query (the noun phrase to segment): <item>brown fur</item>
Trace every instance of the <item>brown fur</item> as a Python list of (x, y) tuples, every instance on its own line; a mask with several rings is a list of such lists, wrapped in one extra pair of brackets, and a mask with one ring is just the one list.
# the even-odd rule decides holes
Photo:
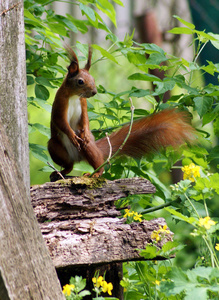
[[(138, 120), (133, 123), (131, 133), (123, 148), (119, 153), (121, 155), (127, 155), (131, 157), (138, 158), (150, 153), (157, 151), (163, 147), (171, 146), (176, 147), (186, 142), (184, 141), (191, 141), (194, 137), (194, 130), (188, 122), (188, 116), (185, 112), (181, 112), (174, 109), (167, 109)], [(116, 152), (121, 145), (128, 133), (130, 125), (126, 125), (119, 130), (113, 133), (109, 137), (112, 147), (112, 155)], [(108, 141), (104, 138), (96, 142), (97, 147), (102, 151), (105, 160), (108, 157), (109, 149)]]
[[(64, 168), (61, 172), (64, 176), (72, 171), (74, 162), (84, 159), (88, 161), (94, 169), (99, 167), (109, 155), (109, 143), (105, 137), (95, 142), (94, 138), (89, 128), (89, 121), (87, 111), (87, 103), (86, 98), (91, 97), (97, 92), (93, 77), (88, 72), (91, 65), (91, 51), (89, 48), (88, 59), (84, 69), (79, 68), (77, 56), (71, 48), (67, 47), (68, 52), (71, 60), (67, 75), (57, 93), (52, 107), (51, 124), (51, 138), (48, 143), (48, 150), (54, 162)], [(163, 147), (171, 146), (176, 147), (187, 141), (191, 141), (194, 137), (194, 130), (188, 121), (187, 113), (172, 109), (168, 109), (138, 120), (133, 123), (131, 133), (126, 143), (119, 154), (139, 158), (154, 151), (158, 151)], [(109, 138), (113, 154), (117, 151), (123, 142), (127, 135), (129, 130), (129, 124), (119, 130), (111, 134)], [(98, 177), (104, 172), (102, 167), (94, 176)], [(70, 111), (72, 115), (69, 117)]]

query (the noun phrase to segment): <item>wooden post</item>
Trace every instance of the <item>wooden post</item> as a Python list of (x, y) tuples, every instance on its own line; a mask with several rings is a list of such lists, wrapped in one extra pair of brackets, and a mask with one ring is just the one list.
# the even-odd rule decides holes
[(20, 300), (64, 299), (56, 273), (41, 233), (30, 202), (29, 149), (28, 145), (27, 114), (25, 49), (24, 32), (23, 1), (15, 0), (5, 0), (0, 2), (0, 300)]
[[(129, 195), (138, 194), (155, 193), (155, 188), (148, 180), (141, 178), (131, 178), (109, 181), (104, 179), (88, 178), (84, 177), (76, 178), (58, 181), (54, 183), (49, 183), (39, 186), (33, 186), (31, 189), (31, 196), (32, 202), (43, 236), (45, 240), (62, 285), (68, 283), (71, 276), (79, 275), (87, 279), (87, 288), (91, 291), (93, 287), (92, 278), (97, 269), (102, 277), (106, 271), (106, 281), (114, 283), (113, 296), (121, 300), (123, 299), (123, 290), (119, 283), (122, 278), (122, 262), (138, 260), (144, 260), (136, 249), (144, 249), (148, 243), (152, 242), (151, 237), (152, 232), (159, 229), (159, 225), (166, 225), (165, 220), (161, 218), (148, 221), (136, 222), (129, 224), (125, 223), (126, 219), (121, 218), (121, 210), (116, 209), (114, 202), (119, 199)], [(171, 235), (156, 244), (161, 248), (164, 242), (171, 239)], [(92, 299), (88, 297), (85, 299)]]

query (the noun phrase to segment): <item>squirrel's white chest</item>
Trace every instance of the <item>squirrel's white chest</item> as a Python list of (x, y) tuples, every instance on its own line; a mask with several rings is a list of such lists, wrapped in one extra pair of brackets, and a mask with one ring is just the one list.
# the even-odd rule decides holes
[[(77, 135), (78, 123), (81, 117), (81, 108), (80, 99), (77, 97), (79, 96), (74, 96), (69, 99), (69, 104), (67, 114), (67, 119), (70, 126)], [(69, 139), (67, 135), (63, 133), (61, 137), (63, 144), (72, 160), (73, 161), (79, 161), (81, 160), (81, 156), (77, 149), (72, 143)]]
[(72, 96), (69, 100), (69, 104), (67, 114), (67, 119), (69, 124), (71, 128), (75, 131), (77, 130), (77, 126), (79, 121), (81, 117), (81, 107), (80, 100), (78, 96)]

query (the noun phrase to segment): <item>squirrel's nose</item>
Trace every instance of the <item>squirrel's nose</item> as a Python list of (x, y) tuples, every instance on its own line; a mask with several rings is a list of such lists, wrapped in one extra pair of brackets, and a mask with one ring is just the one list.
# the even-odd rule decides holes
[(95, 89), (97, 88), (93, 89), (92, 93), (93, 97), (96, 93), (97, 95), (97, 89)]

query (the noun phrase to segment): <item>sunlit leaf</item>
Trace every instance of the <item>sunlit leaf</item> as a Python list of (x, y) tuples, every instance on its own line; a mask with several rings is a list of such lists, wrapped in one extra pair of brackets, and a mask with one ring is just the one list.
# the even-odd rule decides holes
[(188, 22), (176, 15), (173, 16), (180, 21), (180, 22), (186, 26), (191, 29), (195, 29), (195, 25), (189, 22)]
[(103, 57), (105, 57), (116, 63), (118, 63), (116, 59), (113, 55), (108, 52), (103, 48), (98, 45), (94, 44), (92, 44), (92, 47), (95, 49), (99, 50)]
[(130, 80), (136, 80), (151, 81), (156, 81), (161, 82), (162, 80), (156, 76), (151, 74), (150, 74), (135, 73), (131, 75), (127, 78)]

